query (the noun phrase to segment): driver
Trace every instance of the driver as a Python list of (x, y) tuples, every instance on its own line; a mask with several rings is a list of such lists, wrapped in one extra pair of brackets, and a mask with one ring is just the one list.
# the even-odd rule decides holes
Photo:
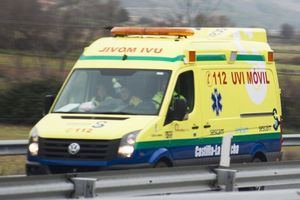
[(137, 107), (141, 102), (142, 104), (142, 100), (138, 97), (131, 95), (130, 91), (127, 88), (123, 87), (120, 91), (120, 93), (119, 93), (122, 100), (124, 104), (126, 104), (128, 106)]

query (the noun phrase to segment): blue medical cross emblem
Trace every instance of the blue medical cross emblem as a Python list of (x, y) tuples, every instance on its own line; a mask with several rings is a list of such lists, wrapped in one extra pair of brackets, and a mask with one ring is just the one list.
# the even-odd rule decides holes
[(222, 98), (221, 94), (216, 90), (218, 89), (214, 89), (214, 91), (211, 96), (212, 101), (213, 99), (213, 103), (212, 107), (213, 111), (215, 111), (217, 116), (219, 116), (220, 112), (221, 110), (222, 112), (222, 106), (221, 102)]

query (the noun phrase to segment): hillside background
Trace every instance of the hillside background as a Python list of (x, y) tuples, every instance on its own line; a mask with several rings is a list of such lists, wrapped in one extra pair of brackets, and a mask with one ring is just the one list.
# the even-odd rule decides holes
[(186, 16), (188, 10), (192, 18), (201, 13), (207, 16), (220, 15), (227, 16), (236, 26), (243, 27), (264, 27), (273, 30), (279, 29), (282, 24), (288, 23), (299, 29), (300, 29), (300, 0), (286, 0), (282, 1), (272, 0), (191, 0), (189, 1), (183, 0), (120, 0), (121, 5), (128, 11), (132, 20), (136, 20), (143, 17), (151, 19), (159, 20), (171, 18), (181, 15)]

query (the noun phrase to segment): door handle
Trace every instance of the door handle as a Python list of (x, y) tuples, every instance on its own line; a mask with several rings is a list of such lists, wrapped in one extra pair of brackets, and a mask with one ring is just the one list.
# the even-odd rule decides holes
[(192, 129), (195, 130), (199, 128), (199, 126), (193, 126)]
[(210, 124), (206, 124), (205, 123), (204, 128), (210, 128), (212, 126)]

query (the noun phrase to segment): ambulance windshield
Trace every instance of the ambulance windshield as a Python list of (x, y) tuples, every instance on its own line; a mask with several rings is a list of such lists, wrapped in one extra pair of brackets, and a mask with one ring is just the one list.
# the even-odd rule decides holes
[(148, 70), (126, 69), (77, 69), (72, 74), (59, 97), (53, 111), (57, 113), (84, 113), (107, 114), (148, 115), (157, 115), (160, 109), (167, 86), (171, 72), (164, 70)]

